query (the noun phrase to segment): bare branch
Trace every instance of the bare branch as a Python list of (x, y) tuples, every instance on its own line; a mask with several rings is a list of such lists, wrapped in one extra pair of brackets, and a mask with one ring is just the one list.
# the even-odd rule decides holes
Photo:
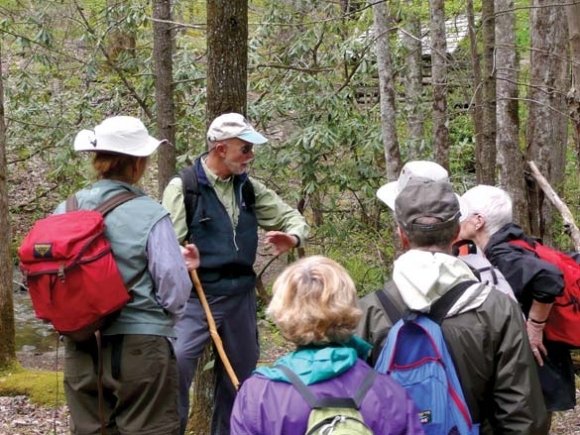
[(554, 206), (561, 214), (566, 226), (570, 233), (576, 251), (580, 251), (580, 231), (576, 225), (572, 214), (566, 204), (561, 199), (538, 169), (534, 161), (529, 161), (528, 164), (532, 172), (533, 176), (548, 198)]

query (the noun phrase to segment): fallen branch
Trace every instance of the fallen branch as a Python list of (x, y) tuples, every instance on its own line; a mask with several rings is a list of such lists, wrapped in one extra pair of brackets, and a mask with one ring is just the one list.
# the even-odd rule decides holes
[(554, 206), (560, 213), (568, 230), (574, 244), (575, 251), (580, 252), (580, 231), (576, 225), (572, 214), (567, 206), (559, 197), (539, 170), (533, 161), (529, 161), (528, 164), (532, 172), (533, 176), (548, 198)]

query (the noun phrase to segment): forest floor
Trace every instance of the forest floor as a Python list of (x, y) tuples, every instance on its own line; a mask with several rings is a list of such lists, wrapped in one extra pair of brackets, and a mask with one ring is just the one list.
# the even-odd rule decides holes
[[(0, 397), (0, 435), (64, 435), (69, 433), (68, 424), (68, 412), (66, 406), (54, 407), (48, 407), (38, 406), (30, 402), (26, 396), (14, 396), (12, 397)], [(265, 363), (271, 363), (290, 350), (290, 345), (281, 342), (280, 338), (266, 321), (260, 321), (262, 350), (261, 361)], [(550, 435), (580, 435), (580, 405), (574, 410), (555, 414)], [(54, 370), (56, 358), (55, 351), (42, 354), (36, 354), (32, 352), (18, 352), (18, 359), (23, 367), (34, 370)], [(62, 355), (58, 355), (58, 369), (62, 371)], [(577, 397), (580, 404), (580, 390), (577, 388)]]
[[(69, 434), (68, 410), (66, 406), (52, 407), (34, 405), (26, 396), (20, 395), (18, 396), (4, 397), (0, 396), (0, 435), (62, 435)], [(260, 319), (259, 323), (261, 338), (261, 351), (260, 364), (270, 364), (292, 348), (280, 337), (270, 323)], [(17, 357), (23, 368), (34, 370), (61, 371), (65, 351), (60, 350), (57, 355), (54, 351), (45, 353), (25, 352), (18, 352)], [(64, 394), (61, 387), (58, 394)]]

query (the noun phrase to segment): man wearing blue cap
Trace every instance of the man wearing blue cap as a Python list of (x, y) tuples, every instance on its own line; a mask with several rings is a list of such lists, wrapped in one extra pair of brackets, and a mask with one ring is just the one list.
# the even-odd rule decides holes
[[(254, 156), (254, 147), (266, 143), (267, 139), (255, 130), (241, 114), (229, 113), (217, 117), (211, 124), (207, 133), (208, 151), (199, 156), (192, 166), (170, 181), (164, 192), (163, 205), (169, 210), (180, 243), (194, 241), (200, 253), (201, 262), (198, 274), (212, 311), (225, 351), (240, 383), (249, 377), (256, 366), (259, 354), (256, 318), (255, 273), (253, 269), (258, 243), (258, 226), (268, 231), (264, 241), (274, 246), (274, 255), (281, 254), (303, 243), (310, 229), (299, 212), (283, 202), (277, 194), (258, 181), (249, 177), (246, 172)], [(179, 368), (181, 434), (185, 431), (189, 408), (189, 392), (199, 358), (210, 338), (206, 317), (196, 292), (192, 292), (185, 314), (176, 325), (177, 338), (175, 347)], [(229, 422), (236, 391), (221, 362), (215, 361), (216, 383), (212, 424), (212, 434), (229, 435)]]

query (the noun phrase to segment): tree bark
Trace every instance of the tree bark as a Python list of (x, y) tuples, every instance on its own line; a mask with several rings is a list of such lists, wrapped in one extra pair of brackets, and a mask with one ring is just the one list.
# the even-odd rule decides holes
[(407, 141), (410, 159), (421, 154), (421, 148), (424, 141), (424, 120), (425, 116), (422, 104), (423, 102), (423, 85), (421, 34), (421, 22), (419, 17), (414, 11), (415, 0), (406, 0), (405, 2), (408, 7), (409, 12), (404, 20), (401, 44), (405, 51), (403, 65), (402, 81), (405, 94), (405, 101), (408, 124)]
[(172, 27), (169, 23), (172, 19), (170, 0), (153, 0), (153, 16), (155, 20), (153, 24), (154, 35), (153, 54), (155, 78), (155, 96), (157, 112), (157, 135), (159, 139), (164, 139), (168, 142), (161, 145), (157, 156), (158, 160), (158, 193), (161, 198), (164, 189), (170, 179), (175, 172), (176, 161), (175, 138), (176, 134), (173, 89), (173, 66), (172, 62), (173, 46), (173, 34)]
[(4, 106), (4, 96), (2, 66), (2, 43), (0, 40), (0, 229), (0, 272), (0, 318), (0, 369), (7, 367), (16, 360), (15, 345), (15, 323), (14, 318), (13, 295), (13, 263), (11, 257), (11, 236), (9, 216), (8, 191), (7, 145)]
[(435, 159), (440, 165), (449, 170), (449, 138), (447, 108), (447, 49), (445, 25), (444, 0), (431, 0), (430, 5), (431, 25), (430, 23), (432, 69), (431, 74), (432, 78), (433, 100), (433, 144)]
[[(568, 70), (568, 63), (565, 55), (567, 47), (567, 25), (563, 7), (539, 7), (545, 2), (538, 0), (532, 0), (530, 15), (531, 40), (530, 73), (526, 140), (527, 160), (536, 161), (539, 170), (553, 187), (561, 194), (563, 177), (565, 169), (567, 138), (567, 124), (565, 92)], [(543, 190), (531, 180), (528, 186), (530, 233), (543, 239), (546, 244), (552, 244), (552, 234), (549, 230), (553, 221), (553, 208), (549, 202), (543, 201), (544, 197)]]
[(497, 132), (496, 139), (499, 165), (500, 169), (500, 183), (512, 196), (514, 221), (522, 226), (527, 233), (529, 229), (527, 215), (527, 202), (524, 179), (524, 162), (522, 153), (519, 146), (518, 92), (517, 88), (518, 74), (518, 66), (515, 42), (515, 25), (514, 0), (495, 0), (496, 20), (495, 38), (496, 42), (496, 52), (497, 84), (496, 88), (497, 112)]
[(228, 112), (237, 112), (246, 115), (247, 91), (248, 22), (248, 0), (207, 0), (207, 48), (208, 54), (207, 77), (207, 99), (206, 122), (208, 126), (215, 117)]
[(491, 183), (487, 182), (488, 178), (481, 165), (480, 160), (480, 154), (482, 153), (483, 137), (483, 96), (480, 54), (478, 48), (478, 43), (476, 34), (474, 10), (473, 5), (473, 0), (467, 0), (466, 10), (468, 21), (468, 29), (470, 45), (470, 50), (473, 73), (473, 88), (474, 90), (473, 103), (471, 110), (472, 119), (474, 124), (474, 132), (476, 155), (476, 176), (478, 184), (493, 184), (493, 177)]
[(396, 114), (395, 87), (393, 69), (389, 41), (388, 11), (386, 2), (377, 2), (373, 5), (374, 21), (374, 31), (380, 90), (380, 114), (382, 135), (385, 152), (387, 178), (390, 182), (394, 180), (398, 177), (401, 167), (401, 159), (396, 128)]
[(566, 14), (568, 22), (568, 26), (571, 60), (572, 80), (572, 84), (567, 94), (568, 112), (572, 121), (575, 150), (577, 161), (577, 167), (580, 175), (580, 3), (576, 2), (569, 2), (566, 7)]
[(497, 158), (496, 141), (497, 124), (496, 113), (496, 79), (495, 56), (495, 7), (493, 1), (482, 1), (482, 16), (483, 54), (482, 77), (483, 100), (482, 105), (483, 112), (482, 117), (483, 121), (482, 132), (480, 147), (478, 149), (476, 141), (476, 171), (478, 183), (484, 184), (495, 185), (496, 181), (496, 162)]

